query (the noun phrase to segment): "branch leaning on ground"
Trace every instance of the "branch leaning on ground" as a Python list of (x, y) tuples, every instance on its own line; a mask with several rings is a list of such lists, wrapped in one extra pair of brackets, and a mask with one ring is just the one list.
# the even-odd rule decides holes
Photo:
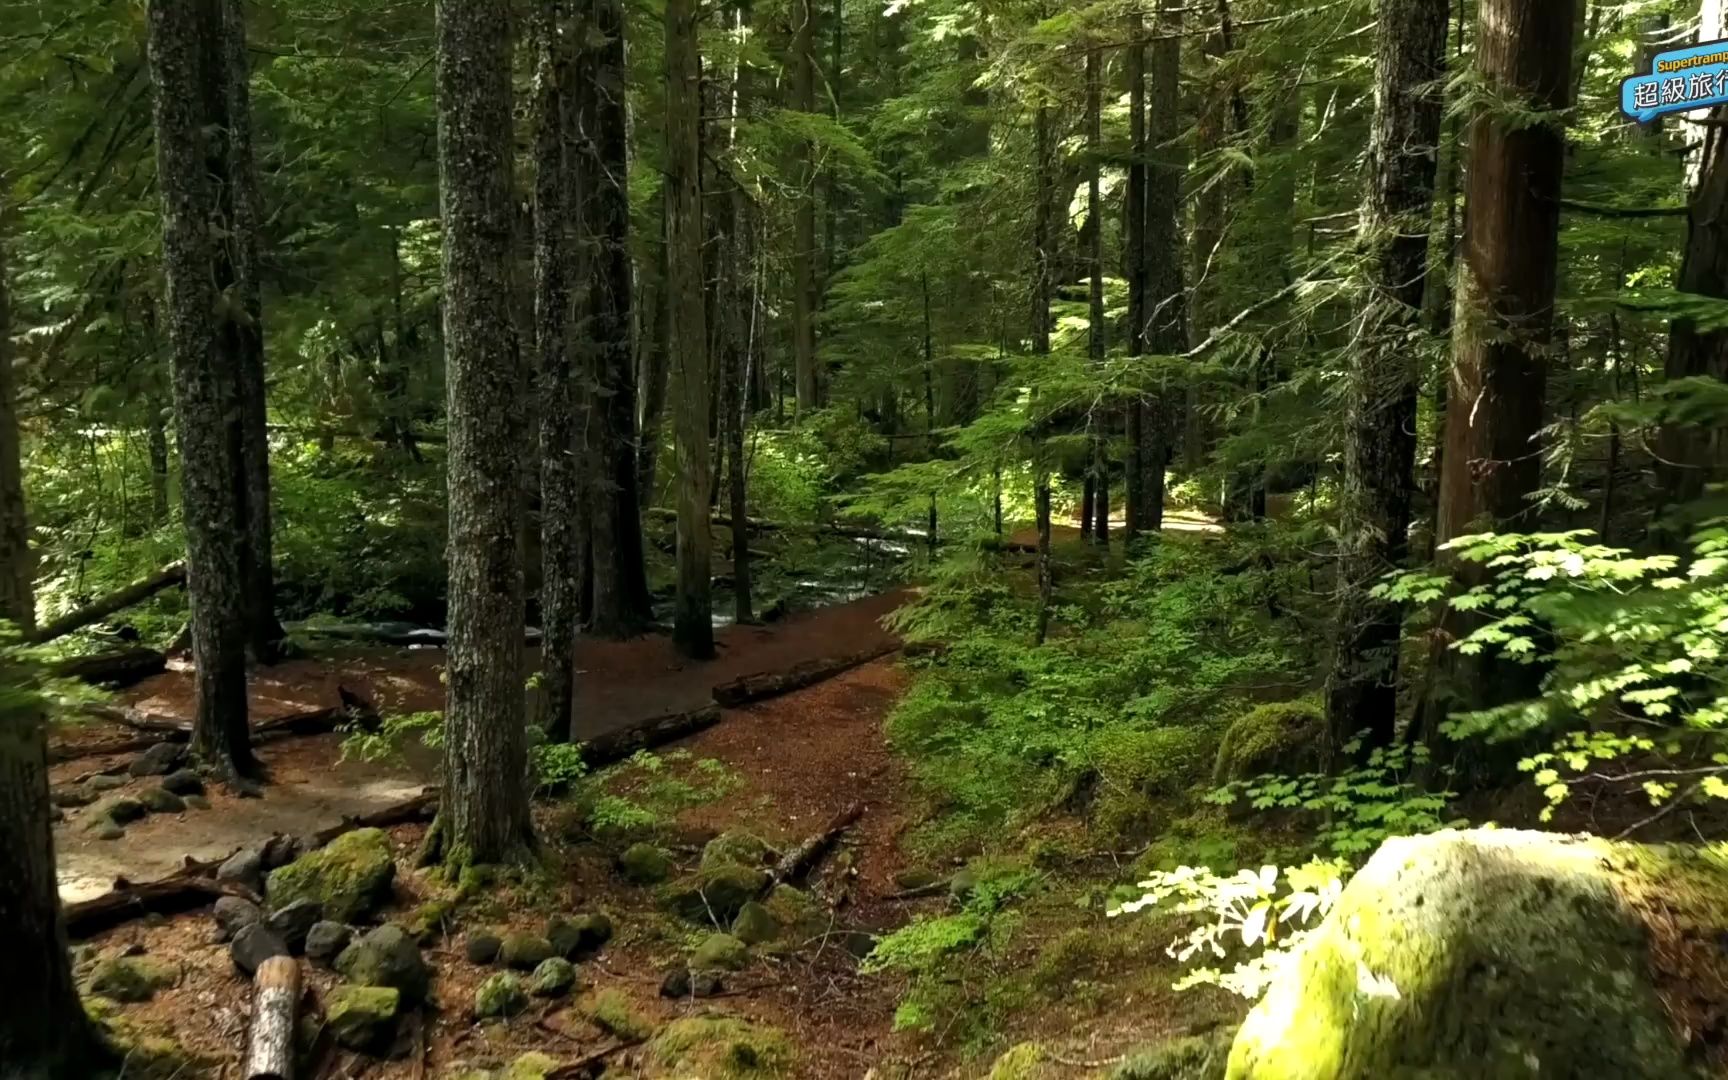
[(31, 634), (29, 640), (38, 644), (48, 642), (96, 622), (116, 612), (137, 604), (163, 590), (185, 583), (185, 563), (176, 560), (151, 575), (98, 598), (79, 608), (39, 627)]

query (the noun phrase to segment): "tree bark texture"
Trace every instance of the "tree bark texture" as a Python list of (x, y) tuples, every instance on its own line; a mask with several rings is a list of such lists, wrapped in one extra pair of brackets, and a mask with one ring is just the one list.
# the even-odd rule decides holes
[(539, 416), (538, 439), (541, 499), (541, 585), (542, 661), (537, 701), (541, 728), (554, 740), (568, 741), (574, 720), (574, 650), (580, 624), (582, 583), (581, 531), (587, 523), (582, 486), (585, 388), (576, 364), (575, 293), (583, 271), (575, 236), (576, 175), (573, 158), (577, 127), (574, 101), (576, 33), (569, 0), (553, 0), (536, 9), (534, 105), (535, 204), (534, 209), (535, 314)]
[[(1137, 11), (1126, 21), (1125, 77), (1128, 84), (1130, 156), (1124, 200), (1126, 273), (1129, 294), (1127, 337), (1128, 357), (1139, 358), (1145, 353), (1147, 284), (1146, 277), (1146, 199), (1148, 150), (1146, 121), (1144, 19)], [(1126, 407), (1127, 449), (1124, 474), (1125, 542), (1133, 542), (1145, 528), (1145, 494), (1146, 455), (1145, 404), (1143, 398), (1136, 398)]]
[(1356, 332), (1356, 358), (1348, 376), (1343, 473), (1340, 488), (1340, 561), (1334, 659), (1326, 689), (1330, 746), (1335, 749), (1365, 728), (1373, 745), (1389, 745), (1395, 731), (1400, 609), (1368, 595), (1377, 578), (1402, 565), (1406, 552), (1414, 483), (1418, 373), (1414, 359), (1421, 335), (1421, 306), (1425, 288), (1437, 149), (1440, 137), (1448, 10), (1427, 0), (1382, 0), (1377, 27), (1375, 113), (1370, 139), (1367, 193), (1359, 230), (1369, 257), (1364, 306)]
[(503, 0), (440, 0), (437, 10), (437, 82), (448, 426), (449, 548), (449, 624), (443, 789), (437, 825), (445, 860), (453, 866), (509, 860), (533, 841), (525, 786), (524, 695), (522, 653), (523, 581), (518, 533), (521, 517), (519, 484), (523, 433), (517, 340), (512, 323), (512, 179), (511, 6)]
[[(1517, 530), (1533, 521), (1532, 495), (1540, 483), (1547, 351), (1553, 323), (1564, 135), (1558, 115), (1514, 126), (1483, 108), (1471, 120), (1466, 187), (1466, 223), (1458, 275), (1454, 339), (1437, 527), (1439, 544), (1480, 529)], [(1533, 110), (1556, 114), (1568, 105), (1574, 13), (1572, 0), (1484, 0), (1479, 9), (1475, 50), (1477, 77), (1493, 98), (1516, 101)], [(1438, 699), (1466, 707), (1499, 699), (1511, 691), (1508, 667), (1447, 650), (1435, 672)], [(1467, 634), (1473, 620), (1450, 616), (1442, 640)], [(1461, 567), (1468, 581), (1480, 580), (1480, 566)]]
[[(820, 406), (820, 381), (816, 356), (815, 311), (816, 304), (815, 265), (815, 197), (816, 171), (814, 146), (807, 141), (801, 146), (794, 193), (793, 250), (793, 326), (796, 410), (801, 416)], [(791, 88), (794, 109), (807, 113), (815, 112), (815, 33), (816, 13), (814, 0), (796, 0), (791, 14), (794, 22)]]
[(196, 670), (196, 721), (193, 744), (197, 753), (243, 774), (256, 769), (249, 744), (246, 690), (247, 599), (250, 577), (242, 399), (238, 375), (243, 363), (238, 319), (218, 316), (219, 307), (232, 308), (238, 281), (233, 247), (218, 240), (219, 190), (228, 187), (230, 164), (222, 118), (210, 114), (228, 98), (230, 75), (222, 40), (224, 0), (155, 1), (149, 7), (148, 49), (153, 79), (158, 181), (162, 197), (166, 312), (173, 360), (174, 397), (181, 456), (182, 513), (186, 535), (192, 654)]
[(590, 423), (592, 455), (590, 492), (594, 574), (590, 634), (617, 639), (641, 631), (652, 619), (644, 551), (638, 471), (637, 390), (633, 359), (633, 268), (631, 263), (624, 12), (620, 0), (585, 0), (580, 10), (576, 88), (577, 104), (576, 163), (580, 204), (578, 226), (588, 289), (579, 299), (579, 338), (588, 348), (587, 376), (595, 391)]
[[(1186, 160), (1179, 139), (1180, 64), (1183, 0), (1162, 0), (1156, 24), (1157, 36), (1151, 45), (1148, 134), (1149, 163), (1145, 191), (1145, 344), (1153, 355), (1171, 356), (1186, 349), (1187, 326), (1183, 239), (1181, 221)], [(1163, 376), (1145, 402), (1143, 465), (1144, 470), (1142, 527), (1150, 533), (1162, 529), (1166, 482), (1182, 391)]]
[[(1101, 108), (1103, 59), (1101, 48), (1088, 44), (1085, 66), (1086, 92), (1085, 125), (1088, 230), (1086, 252), (1089, 280), (1088, 356), (1094, 365), (1102, 366), (1106, 352), (1103, 271), (1103, 202), (1101, 194)], [(1091, 539), (1101, 546), (1108, 546), (1109, 530), (1108, 463), (1106, 452), (1110, 412), (1095, 408), (1088, 421), (1091, 431), (1090, 472), (1095, 522), (1091, 531)]]
[[(0, 924), (8, 933), (6, 978), (0, 981), (0, 1069), (6, 1076), (50, 1080), (84, 1075), (103, 1055), (87, 1020), (73, 981), (60, 914), (49, 809), (46, 715), (41, 703), (21, 685), (31, 674), (0, 660), (0, 680), (8, 690), (0, 702), (0, 838)], [(4, 245), (0, 242), (0, 617), (28, 632), (34, 623), (33, 559), (28, 546), (29, 533), (22, 484), (20, 444), (12, 357), (8, 281)], [(0, 191), (0, 238), (3, 242), (6, 208)]]
[(270, 663), (279, 657), (285, 634), (276, 616), (273, 559), (273, 522), (269, 457), (260, 250), (263, 215), (251, 134), (250, 67), (243, 0), (222, 0), (224, 68), (227, 76), (220, 105), (227, 130), (227, 183), (217, 188), (228, 227), (222, 243), (231, 249), (236, 285), (224, 309), (236, 340), (241, 470), (246, 516), (246, 609), (248, 649), (259, 662)]
[(714, 656), (711, 589), (711, 532), (709, 524), (711, 384), (703, 275), (703, 231), (701, 198), (700, 61), (697, 44), (698, 12), (693, 0), (669, 0), (665, 9), (666, 118), (665, 209), (669, 317), (667, 344), (677, 383), (675, 435), (678, 461), (676, 547), (677, 583), (673, 638), (678, 654), (693, 660)]
[[(1690, 170), (1692, 181), (1687, 214), (1687, 238), (1675, 287), (1680, 291), (1728, 300), (1728, 129), (1711, 124), (1687, 126), (1702, 143), (1696, 166)], [(1709, 484), (1722, 482), (1728, 462), (1728, 430), (1718, 418), (1700, 423), (1669, 422), (1660, 429), (1656, 441), (1656, 468), (1664, 503), (1671, 510), (1702, 495)], [(1701, 330), (1692, 318), (1676, 318), (1671, 326), (1664, 376), (1669, 381), (1688, 378), (1728, 379), (1728, 330)], [(1707, 0), (1702, 9), (1698, 41), (1718, 40), (1723, 34), (1722, 4), (1716, 0)], [(1685, 537), (1659, 529), (1659, 536), (1671, 546)], [(1723, 109), (1710, 113), (1720, 120)]]

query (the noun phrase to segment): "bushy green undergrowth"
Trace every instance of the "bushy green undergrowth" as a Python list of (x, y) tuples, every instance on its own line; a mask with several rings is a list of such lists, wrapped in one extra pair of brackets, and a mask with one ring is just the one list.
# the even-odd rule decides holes
[(899, 626), (910, 638), (941, 641), (946, 647), (927, 662), (890, 721), (890, 736), (942, 810), (922, 839), (933, 846), (962, 842), (1064, 807), (1088, 814), (1099, 832), (1119, 840), (1154, 836), (1162, 800), (1179, 799), (1208, 778), (1221, 732), (1265, 684), (1291, 681), (1305, 653), (1298, 628), (1269, 614), (1269, 599), (1294, 590), (1292, 581), (1237, 544), (1170, 542), (1129, 561), (1119, 577), (1063, 584), (1052, 637), (1041, 649), (1032, 647), (1036, 599), (995, 566), (950, 566), (919, 602), (899, 615)]

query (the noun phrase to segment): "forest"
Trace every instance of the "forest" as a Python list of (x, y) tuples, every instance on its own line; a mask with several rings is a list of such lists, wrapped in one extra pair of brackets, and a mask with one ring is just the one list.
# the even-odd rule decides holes
[(1343, 1080), (1728, 1076), (1728, 53), (1722, 0), (0, 0), (0, 1067), (0, 1080)]

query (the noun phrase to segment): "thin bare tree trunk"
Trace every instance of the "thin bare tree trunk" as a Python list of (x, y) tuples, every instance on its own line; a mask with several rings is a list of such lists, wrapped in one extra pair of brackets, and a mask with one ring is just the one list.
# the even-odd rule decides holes
[[(815, 195), (816, 173), (813, 145), (806, 141), (801, 148), (794, 195), (793, 277), (793, 323), (796, 409), (798, 417), (820, 407), (821, 386), (816, 357), (815, 310)], [(815, 112), (815, 0), (796, 0), (793, 10), (792, 77), (793, 109), (807, 113)]]

